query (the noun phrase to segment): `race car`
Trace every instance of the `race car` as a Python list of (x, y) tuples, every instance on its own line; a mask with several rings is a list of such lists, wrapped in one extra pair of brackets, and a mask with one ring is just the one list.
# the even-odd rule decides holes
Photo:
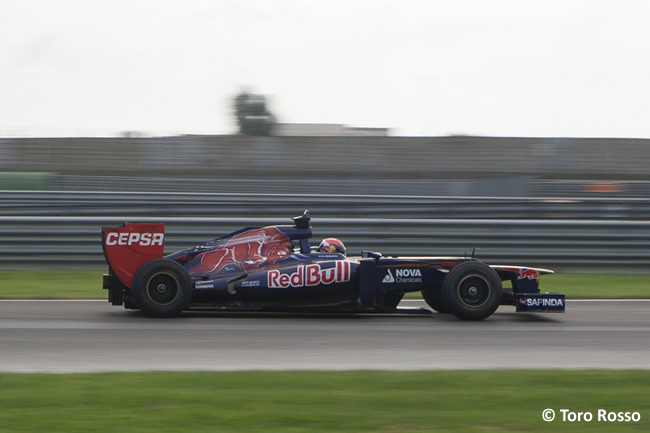
[[(312, 230), (310, 212), (306, 211), (293, 219), (293, 224), (243, 229), (187, 249), (164, 256), (165, 232), (163, 223), (124, 223), (121, 227), (102, 228), (103, 251), (109, 266), (108, 273), (103, 276), (103, 288), (108, 290), (108, 300), (113, 304), (141, 310), (151, 317), (174, 317), (189, 309), (210, 309), (256, 311), (326, 311), (392, 313), (398, 311), (398, 305), (406, 293), (419, 291), (430, 308), (439, 313), (450, 313), (462, 320), (482, 320), (492, 315), (500, 305), (514, 305), (517, 312), (564, 312), (565, 296), (558, 293), (540, 293), (539, 284), (541, 275), (554, 273), (550, 270), (518, 266), (488, 265), (473, 256), (467, 257), (385, 257), (379, 252), (363, 251), (359, 257), (348, 257), (342, 242), (332, 238), (325, 248), (311, 246)], [(511, 287), (503, 288), (502, 281), (509, 281)]]

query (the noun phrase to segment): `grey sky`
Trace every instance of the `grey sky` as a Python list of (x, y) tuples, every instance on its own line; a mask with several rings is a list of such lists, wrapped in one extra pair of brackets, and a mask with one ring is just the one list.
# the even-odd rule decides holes
[(650, 2), (639, 0), (600, 1), (596, 0), (450, 0), (446, 1), (382, 0), (189, 0), (171, 1), (149, 0), (8, 0), (0, 3), (0, 135), (90, 135), (137, 131), (149, 133), (230, 133), (235, 131), (230, 101), (242, 87), (269, 96), (270, 108), (283, 122), (333, 123), (392, 128), (394, 135), (594, 136), (650, 137), (650, 25)]

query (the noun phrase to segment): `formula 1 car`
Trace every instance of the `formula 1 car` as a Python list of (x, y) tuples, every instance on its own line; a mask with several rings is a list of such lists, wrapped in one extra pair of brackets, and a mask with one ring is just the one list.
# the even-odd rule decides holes
[[(108, 299), (114, 305), (122, 305), (130, 309), (139, 309), (152, 317), (174, 317), (187, 309), (258, 310), (291, 311), (394, 312), (405, 293), (421, 291), (425, 302), (438, 313), (450, 313), (463, 320), (481, 320), (492, 315), (500, 305), (514, 305), (518, 312), (562, 312), (565, 308), (565, 296), (557, 293), (539, 293), (540, 276), (554, 271), (518, 266), (490, 266), (474, 257), (383, 257), (380, 253), (365, 251), (358, 257), (349, 257), (337, 252), (321, 252), (310, 245), (312, 231), (310, 214), (306, 210), (303, 215), (293, 218), (293, 224), (255, 228), (246, 228), (187, 249), (164, 256), (164, 223), (125, 223), (120, 227), (102, 229), (103, 250), (110, 269), (103, 277), (103, 288), (108, 290)], [(510, 281), (512, 288), (502, 289), (502, 281)]]

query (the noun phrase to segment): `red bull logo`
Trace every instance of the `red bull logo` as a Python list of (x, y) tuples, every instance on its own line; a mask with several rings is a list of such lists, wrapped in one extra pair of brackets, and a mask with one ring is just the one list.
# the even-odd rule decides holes
[(269, 271), (267, 275), (267, 284), (269, 288), (309, 287), (316, 286), (322, 284), (329, 284), (350, 281), (351, 269), (350, 261), (338, 261), (334, 267), (324, 269), (318, 264), (303, 265), (296, 268), (296, 271), (290, 274), (284, 274), (279, 270)]
[(521, 269), (518, 276), (518, 280), (526, 279), (531, 280), (539, 280), (539, 273), (534, 269)]

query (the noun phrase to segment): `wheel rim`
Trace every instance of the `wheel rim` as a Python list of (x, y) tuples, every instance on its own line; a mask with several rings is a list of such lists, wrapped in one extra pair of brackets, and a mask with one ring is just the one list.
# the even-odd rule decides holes
[(460, 301), (466, 306), (472, 308), (476, 308), (480, 307), (486, 303), (490, 297), (491, 289), (489, 282), (486, 279), (479, 275), (469, 275), (461, 281), (458, 287), (458, 293)]
[(167, 305), (172, 303), (180, 296), (180, 283), (175, 275), (167, 273), (159, 273), (152, 276), (148, 281), (146, 288), (147, 297), (154, 303), (158, 305)]

